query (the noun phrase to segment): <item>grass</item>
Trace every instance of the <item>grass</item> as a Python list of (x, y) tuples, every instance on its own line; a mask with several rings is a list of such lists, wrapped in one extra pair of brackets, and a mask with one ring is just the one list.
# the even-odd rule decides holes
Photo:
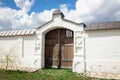
[(31, 73), (18, 71), (14, 71), (8, 70), (9, 71), (3, 70), (0, 69), (0, 80), (107, 80), (105, 79), (97, 79), (84, 76), (86, 75), (74, 73), (70, 70), (68, 69), (59, 69), (61, 70), (55, 69), (45, 69), (41, 70)]

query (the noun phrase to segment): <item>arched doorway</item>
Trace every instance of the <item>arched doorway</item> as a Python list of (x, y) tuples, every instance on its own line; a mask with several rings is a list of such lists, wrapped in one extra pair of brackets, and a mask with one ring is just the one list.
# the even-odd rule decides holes
[(57, 29), (55, 29), (48, 32), (45, 36), (45, 68), (72, 68), (73, 56), (73, 51), (74, 53), (73, 49), (73, 45), (74, 41), (73, 43), (74, 36), (73, 31), (67, 29), (59, 28)]

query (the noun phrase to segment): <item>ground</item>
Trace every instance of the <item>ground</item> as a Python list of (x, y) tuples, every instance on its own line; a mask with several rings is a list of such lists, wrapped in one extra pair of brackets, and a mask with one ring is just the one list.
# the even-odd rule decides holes
[[(59, 69), (61, 70), (55, 69), (42, 69), (44, 70), (39, 70), (35, 72), (31, 73), (18, 71), (14, 71), (8, 70), (9, 71), (4, 70), (0, 70), (0, 80), (108, 80), (106, 79), (98, 79), (87, 77), (86, 76), (82, 74), (74, 73), (69, 69)], [(111, 80), (115, 80), (113, 79), (108, 79)]]

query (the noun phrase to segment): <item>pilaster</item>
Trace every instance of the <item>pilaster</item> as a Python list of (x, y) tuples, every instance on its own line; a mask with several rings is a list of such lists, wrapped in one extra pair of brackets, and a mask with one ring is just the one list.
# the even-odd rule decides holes
[(74, 53), (73, 66), (73, 72), (82, 73), (84, 73), (85, 69), (85, 60), (84, 47), (84, 31), (75, 31), (74, 34)]

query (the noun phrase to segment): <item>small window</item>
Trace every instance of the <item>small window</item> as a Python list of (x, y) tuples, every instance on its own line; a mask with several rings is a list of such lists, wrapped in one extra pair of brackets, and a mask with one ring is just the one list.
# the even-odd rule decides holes
[(66, 30), (66, 37), (68, 38), (73, 37), (73, 32), (69, 30)]

